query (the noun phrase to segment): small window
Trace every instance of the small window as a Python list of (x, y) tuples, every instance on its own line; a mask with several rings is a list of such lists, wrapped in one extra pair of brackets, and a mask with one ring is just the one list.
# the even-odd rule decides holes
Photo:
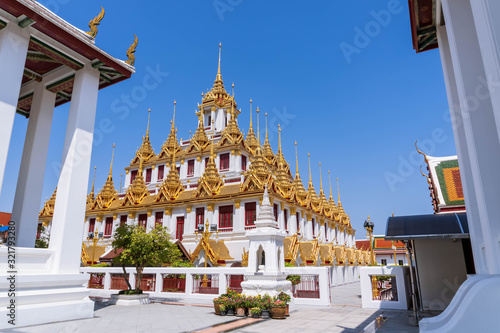
[(126, 215), (121, 215), (120, 218), (120, 226), (122, 226), (126, 225), (128, 216)]
[(194, 175), (194, 171), (195, 161), (196, 160), (192, 159), (188, 161), (188, 165), (187, 174), (188, 176), (192, 176)]
[(298, 234), (300, 234), (300, 213), (297, 212), (296, 215), (296, 226)]
[(385, 259), (381, 259), (381, 262), (382, 266), (386, 266), (387, 264), (387, 260)]
[(208, 123), (210, 127), (211, 124), (211, 115), (209, 115), (208, 118)]
[(160, 227), (163, 225), (163, 212), (156, 212), (155, 215), (155, 228)]
[(91, 218), (90, 220), (89, 218), (89, 228), (88, 232), (90, 233), (94, 233), (95, 228), (95, 224), (96, 220), (95, 218)]
[(204, 214), (205, 208), (201, 207), (197, 208), (196, 209), (196, 228), (200, 225), (204, 226)]
[(151, 181), (152, 174), (152, 170), (153, 169), (150, 168), (146, 169), (146, 179), (145, 181), (146, 183), (150, 183)]
[(229, 153), (225, 153), (220, 155), (220, 170), (228, 170), (229, 168)]
[(183, 237), (184, 229), (184, 216), (178, 216), (177, 219), (176, 237), (176, 239), (182, 241)]
[(180, 173), (180, 166), (178, 167), (176, 167), (177, 173), (181, 174)]
[(227, 206), (223, 206), (219, 207), (219, 228), (232, 228), (233, 226), (233, 207), (234, 206), (231, 205)]
[(284, 228), (286, 232), (288, 229), (288, 211), (286, 208), (284, 211)]
[(250, 202), (252, 203), (245, 203), (245, 224), (246, 226), (250, 226), (255, 224), (256, 216), (256, 203), (254, 202)]
[(314, 239), (315, 237), (315, 220), (316, 219), (312, 218), (312, 223), (311, 221), (312, 225), (312, 235)]
[(110, 237), (112, 233), (113, 221), (113, 217), (106, 217), (105, 224), (105, 229), (104, 236), (109, 237)]
[(206, 159), (205, 157), (205, 168), (206, 168), (209, 160), (208, 156)]
[(140, 214), (139, 217), (139, 226), (146, 228), (147, 222), (147, 214)]
[(248, 170), (247, 169), (247, 157), (244, 155), (242, 155), (241, 158), (241, 169), (244, 171)]
[(131, 171), (130, 185), (131, 184), (132, 184), (135, 179), (137, 175), (138, 170), (137, 172), (137, 170), (135, 170)]
[(398, 264), (401, 266), (405, 265), (404, 264), (403, 260), (398, 260)]
[(278, 220), (278, 205), (276, 204), (273, 205), (274, 211), (274, 215), (276, 223)]
[(158, 180), (163, 180), (164, 176), (164, 165), (160, 165), (159, 167), (158, 165)]

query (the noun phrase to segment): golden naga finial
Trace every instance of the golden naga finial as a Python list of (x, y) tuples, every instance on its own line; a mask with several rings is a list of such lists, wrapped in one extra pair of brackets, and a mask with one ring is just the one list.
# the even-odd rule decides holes
[(98, 29), (97, 31), (97, 26), (99, 25), (105, 14), (105, 12), (102, 6), (101, 7), (101, 11), (94, 19), (90, 21), (88, 27), (89, 25), (90, 31), (85, 32), (93, 38), (97, 35)]
[(422, 166), (420, 166), (420, 171), (423, 177), (424, 176), (427, 180), (428, 184), (431, 185), (431, 181), (432, 182), (430, 178), (426, 175), (424, 174), (422, 170)]
[(129, 48), (126, 53), (128, 60), (124, 61), (128, 64), (132, 66), (134, 66), (135, 62), (135, 56), (134, 54), (136, 50), (136, 48), (138, 44), (138, 39), (136, 35), (134, 33), (134, 41)]
[(415, 147), (418, 153), (424, 156), (425, 162), (428, 163), (428, 156), (424, 153), (418, 149), (417, 142), (419, 140), (416, 140), (415, 143)]

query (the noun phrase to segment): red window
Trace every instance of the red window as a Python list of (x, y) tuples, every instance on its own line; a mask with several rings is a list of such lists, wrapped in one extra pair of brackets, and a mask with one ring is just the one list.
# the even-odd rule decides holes
[(147, 222), (147, 214), (140, 214), (139, 217), (139, 226), (141, 226), (145, 228), (146, 228)]
[(182, 241), (182, 237), (184, 232), (184, 216), (178, 216), (177, 219), (176, 237), (176, 239), (178, 239)]
[(121, 215), (120, 218), (120, 226), (122, 226), (126, 225), (127, 221), (127, 215)]
[(132, 184), (135, 179), (137, 175), (138, 170), (137, 172), (137, 170), (133, 170), (131, 173), (130, 184)]
[(315, 237), (315, 220), (316, 219), (312, 218), (312, 223), (311, 221), (312, 225), (312, 235), (314, 239)]
[(209, 158), (205, 158), (205, 167), (206, 169), (209, 159)]
[(230, 154), (229, 153), (225, 153), (220, 155), (220, 170), (228, 170), (229, 168), (229, 158)]
[(163, 212), (156, 212), (155, 215), (155, 228), (156, 228), (163, 225)]
[(180, 173), (180, 166), (178, 167), (176, 167), (177, 173), (181, 174)]
[(227, 206), (223, 206), (219, 207), (219, 228), (232, 228), (233, 226), (233, 207), (234, 206), (231, 205)]
[(285, 230), (288, 230), (288, 211), (286, 208), (284, 211), (284, 226)]
[(96, 220), (95, 218), (91, 218), (90, 220), (89, 218), (89, 233), (94, 233), (95, 228), (95, 224)]
[(204, 225), (204, 213), (205, 209), (202, 207), (198, 208), (196, 208), (196, 228), (200, 225)]
[(113, 217), (106, 217), (105, 222), (105, 227), (104, 236), (106, 237), (110, 237), (112, 233), (113, 225)]
[(256, 203), (254, 202), (250, 202), (252, 203), (245, 203), (245, 225), (248, 226), (253, 225), (255, 224), (256, 216)]
[(244, 155), (242, 155), (241, 158), (241, 167), (243, 171), (246, 171), (247, 169), (247, 157)]
[(152, 170), (153, 169), (150, 168), (146, 169), (146, 178), (145, 182), (149, 183), (151, 182)]
[(274, 211), (275, 220), (277, 223), (278, 219), (278, 205), (276, 204), (273, 205)]
[(300, 230), (300, 214), (298, 213), (296, 213), (296, 224), (297, 232), (301, 231)]
[(194, 159), (188, 161), (188, 166), (187, 175), (190, 176), (194, 175), (194, 163), (195, 163)]
[(164, 165), (160, 165), (159, 167), (158, 165), (158, 180), (163, 180), (164, 176)]

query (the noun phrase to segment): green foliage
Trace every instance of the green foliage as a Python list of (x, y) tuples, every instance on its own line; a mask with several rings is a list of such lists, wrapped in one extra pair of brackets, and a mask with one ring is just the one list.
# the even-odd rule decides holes
[(122, 267), (127, 266), (135, 266), (137, 271), (136, 282), (136, 290), (140, 290), (140, 284), (144, 267), (157, 267), (163, 265), (164, 263), (171, 264), (179, 260), (181, 253), (177, 246), (172, 242), (167, 229), (160, 226), (147, 233), (145, 227), (134, 225), (125, 225), (116, 229), (112, 245), (115, 250), (122, 248), (122, 252), (114, 258), (114, 262), (120, 264)]
[(40, 234), (41, 235), (40, 238), (36, 239), (35, 242), (35, 248), (48, 248), (49, 242), (44, 232), (45, 231), (45, 227), (43, 225), (39, 225), (38, 227), (38, 231)]
[(130, 295), (143, 294), (143, 291), (141, 290), (122, 290), (118, 292), (118, 294), (123, 295)]
[(261, 313), (261, 309), (258, 307), (254, 307), (250, 309), (250, 313), (252, 314), (256, 314), (260, 315)]
[(227, 307), (223, 304), (222, 303), (219, 307), (219, 309), (221, 312), (225, 312), (227, 309)]
[(286, 303), (290, 303), (291, 299), (290, 295), (287, 294), (283, 292), (281, 292), (277, 297), (277, 299)]
[(111, 266), (107, 263), (99, 263), (101, 264), (96, 264), (89, 266), (92, 267), (107, 267)]
[(291, 285), (296, 285), (300, 283), (301, 281), (301, 276), (299, 275), (288, 275), (286, 279), (290, 281), (293, 284)]
[(297, 267), (289, 262), (285, 262), (285, 267)]

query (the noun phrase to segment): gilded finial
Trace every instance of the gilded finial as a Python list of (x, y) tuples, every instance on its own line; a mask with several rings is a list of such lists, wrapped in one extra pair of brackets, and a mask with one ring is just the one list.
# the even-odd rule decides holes
[(427, 181), (430, 186), (432, 182), (430, 178), (425, 174), (424, 173), (422, 170), (422, 164), (420, 167), (420, 171), (423, 177), (424, 176), (427, 180)]
[(428, 163), (428, 156), (426, 154), (419, 150), (418, 146), (417, 145), (417, 139), (415, 142), (415, 147), (418, 153), (424, 156), (425, 162)]
[(253, 128), (252, 117), (253, 119), (252, 110), (252, 99), (250, 99), (250, 128)]
[(309, 171), (309, 183), (313, 182), (312, 181), (311, 173), (310, 158), (310, 153), (308, 153), (308, 157)]
[(113, 143), (113, 147), (111, 161), (109, 175), (109, 177), (112, 177), (112, 173), (113, 161), (114, 155), (115, 143)]
[(278, 124), (279, 134), (279, 144), (278, 151), (281, 151), (282, 150), (281, 145), (281, 129), (280, 124)]
[(94, 38), (97, 34), (98, 30), (97, 31), (97, 26), (99, 25), (105, 14), (105, 12), (102, 6), (101, 7), (101, 11), (94, 19), (90, 21), (88, 27), (89, 25), (90, 31), (85, 32), (89, 35)]
[(329, 179), (329, 191), (330, 193), (329, 198), (332, 199), (332, 194), (331, 181), (330, 170), (328, 171)]
[(147, 127), (146, 136), (149, 140), (149, 136), (150, 120), (150, 114), (151, 110), (149, 107), (148, 112), (148, 118)]
[(134, 41), (129, 48), (126, 53), (128, 60), (124, 61), (128, 64), (132, 66), (134, 66), (135, 62), (135, 56), (134, 54), (136, 50), (136, 48), (138, 44), (138, 39), (136, 35), (134, 33)]
[(339, 183), (339, 179), (337, 176), (337, 180), (338, 194), (338, 203), (340, 206), (340, 198)]
[(296, 163), (296, 172), (297, 176), (299, 174), (298, 161), (297, 146), (297, 141), (295, 141), (295, 147)]
[(120, 186), (119, 191), (121, 192), (122, 191), (122, 187), (123, 173), (121, 173), (120, 177), (121, 175), (120, 182)]
[(235, 87), (234, 83), (232, 83), (232, 95), (234, 98), (234, 87)]
[(265, 140), (268, 141), (268, 135), (267, 120), (267, 111), (265, 114), (265, 124), (266, 128), (265, 135)]
[(258, 143), (260, 146), (260, 136), (259, 119), (259, 113), (260, 111), (258, 106), (256, 110), (257, 114), (257, 137)]
[(94, 192), (95, 179), (96, 171), (96, 167), (95, 165), (94, 170), (93, 182), (92, 184), (91, 193), (93, 196)]
[(222, 81), (221, 72), (221, 43), (219, 43), (219, 54), (218, 65), (218, 69), (216, 79), (216, 81)]
[(320, 179), (320, 190), (323, 191), (322, 179), (321, 170), (321, 162), (319, 162)]

